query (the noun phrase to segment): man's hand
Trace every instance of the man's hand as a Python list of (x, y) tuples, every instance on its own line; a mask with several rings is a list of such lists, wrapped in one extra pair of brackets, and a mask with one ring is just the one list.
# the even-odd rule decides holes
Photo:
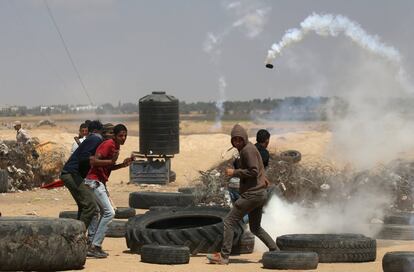
[(225, 171), (225, 175), (231, 177), (234, 175), (234, 169), (232, 168), (226, 168)]
[(126, 158), (125, 158), (123, 162), (124, 167), (126, 167), (130, 165), (133, 159), (130, 157)]

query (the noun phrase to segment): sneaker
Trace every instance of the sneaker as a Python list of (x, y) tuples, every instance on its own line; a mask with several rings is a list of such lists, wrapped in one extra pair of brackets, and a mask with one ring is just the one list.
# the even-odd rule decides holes
[(87, 254), (88, 257), (99, 258), (107, 258), (107, 255), (103, 253), (102, 253), (98, 250), (96, 246), (92, 246), (88, 249)]
[(210, 263), (213, 264), (227, 265), (229, 263), (229, 259), (228, 258), (224, 258), (221, 254), (222, 253), (214, 253), (212, 254), (207, 254), (207, 256), (206, 256)]
[(103, 248), (99, 246), (95, 246), (95, 248), (98, 252), (107, 256), (109, 256), (109, 254), (102, 249)]

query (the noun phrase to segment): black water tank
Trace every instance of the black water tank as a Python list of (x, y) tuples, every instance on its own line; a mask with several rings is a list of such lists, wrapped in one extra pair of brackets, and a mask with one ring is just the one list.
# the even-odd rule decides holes
[(173, 155), (179, 153), (179, 101), (173, 96), (168, 95), (164, 92), (153, 92), (152, 94), (144, 97), (139, 100), (139, 130), (140, 152), (141, 154), (152, 155)]

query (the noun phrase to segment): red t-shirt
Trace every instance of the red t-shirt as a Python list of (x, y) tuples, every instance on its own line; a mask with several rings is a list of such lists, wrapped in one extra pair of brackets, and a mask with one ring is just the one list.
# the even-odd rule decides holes
[[(99, 145), (96, 151), (95, 155), (99, 155), (100, 159), (105, 160), (109, 160), (113, 158), (114, 154), (118, 151), (119, 151), (120, 147), (113, 139), (108, 139), (110, 140), (106, 140)], [(105, 183), (108, 179), (110, 175), (112, 167), (112, 165), (108, 166), (102, 166), (98, 167), (92, 166), (88, 173), (86, 177), (88, 179), (94, 180), (98, 180)]]

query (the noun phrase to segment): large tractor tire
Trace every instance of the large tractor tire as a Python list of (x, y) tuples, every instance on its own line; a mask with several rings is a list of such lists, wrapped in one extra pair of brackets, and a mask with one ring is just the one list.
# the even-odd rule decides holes
[[(215, 207), (216, 208), (204, 207), (191, 207), (176, 210), (150, 211), (139, 217), (134, 217), (129, 219), (127, 225), (126, 242), (131, 251), (139, 253), (143, 245), (151, 244), (188, 246), (192, 254), (203, 253), (209, 253), (219, 251), (222, 245), (223, 233), (223, 220), (228, 213), (228, 209)], [(242, 223), (240, 223), (235, 230), (234, 241), (234, 245), (238, 242), (244, 231)]]
[(85, 227), (83, 223), (79, 221), (70, 219), (44, 218), (40, 217), (0, 217), (0, 270), (3, 271), (53, 271), (62, 270), (81, 269), (86, 262), (87, 244), (85, 233)]

